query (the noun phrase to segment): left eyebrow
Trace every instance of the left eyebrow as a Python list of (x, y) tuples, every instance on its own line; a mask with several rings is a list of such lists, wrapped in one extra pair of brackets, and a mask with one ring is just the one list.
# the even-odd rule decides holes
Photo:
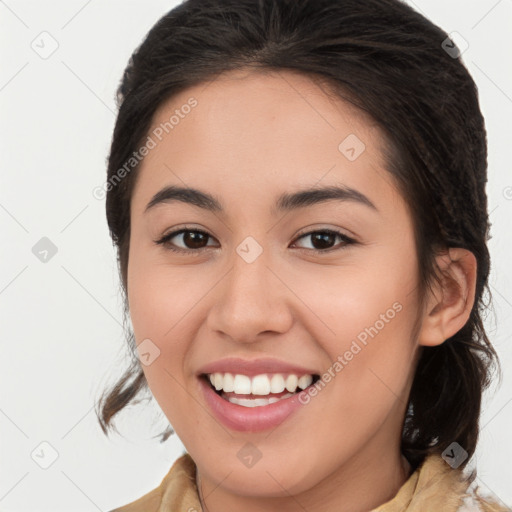
[[(364, 205), (376, 211), (379, 211), (372, 201), (366, 196), (360, 192), (350, 187), (344, 186), (326, 186), (328, 187), (306, 189), (291, 193), (284, 193), (278, 197), (272, 210), (275, 213), (293, 210), (333, 200), (344, 201), (350, 201)], [(170, 185), (164, 188), (155, 194), (147, 205), (144, 211), (146, 212), (158, 204), (179, 201), (184, 203), (193, 205), (211, 212), (224, 212), (221, 200), (210, 194), (193, 188)]]
[(283, 193), (278, 199), (274, 207), (274, 211), (280, 212), (289, 211), (332, 200), (345, 201), (350, 201), (364, 205), (376, 211), (379, 211), (372, 201), (366, 196), (357, 190), (347, 186), (327, 186), (327, 187), (307, 189), (292, 193)]

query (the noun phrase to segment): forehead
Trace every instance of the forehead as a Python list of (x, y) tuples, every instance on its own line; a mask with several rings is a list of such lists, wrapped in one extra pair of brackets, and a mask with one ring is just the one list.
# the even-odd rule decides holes
[(335, 96), (327, 85), (311, 77), (287, 70), (260, 72), (238, 70), (224, 73), (212, 80), (186, 89), (163, 103), (155, 113), (148, 136), (154, 139), (155, 146), (144, 159), (139, 169), (138, 190), (148, 201), (150, 193), (169, 183), (192, 186), (217, 191), (220, 185), (225, 192), (234, 196), (244, 196), (244, 191), (255, 195), (259, 189), (266, 198), (271, 190), (276, 192), (316, 185), (342, 184), (358, 189), (365, 189), (365, 195), (374, 196), (384, 193), (381, 187), (390, 185), (390, 177), (385, 169), (381, 151), (384, 143), (380, 130), (368, 116), (348, 102)]
[[(186, 116), (202, 121), (194, 124), (195, 132), (206, 141), (229, 134), (232, 141), (239, 144), (250, 135), (258, 134), (258, 142), (263, 143), (265, 134), (268, 140), (275, 140), (284, 134), (289, 142), (294, 133), (298, 137), (305, 134), (313, 140), (324, 136), (330, 130), (337, 137), (349, 128), (355, 131), (370, 131), (372, 136), (379, 138), (379, 129), (370, 116), (340, 96), (350, 97), (348, 92), (335, 93), (332, 86), (326, 79), (314, 75), (308, 76), (292, 70), (267, 70), (262, 71), (241, 69), (225, 72), (211, 80), (191, 87), (175, 95), (160, 105), (153, 118), (153, 127), (158, 127), (170, 119), (170, 115), (183, 109), (189, 110), (187, 104), (193, 97), (198, 104)], [(174, 136), (180, 131), (177, 125), (170, 130)], [(245, 132), (236, 131), (243, 125)], [(189, 129), (191, 123), (185, 123)], [(203, 132), (199, 133), (200, 128), (204, 128)]]

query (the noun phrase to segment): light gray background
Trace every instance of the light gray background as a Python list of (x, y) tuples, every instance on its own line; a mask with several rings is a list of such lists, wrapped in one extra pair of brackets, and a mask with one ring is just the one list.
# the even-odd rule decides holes
[[(103, 200), (94, 199), (92, 189), (104, 183), (106, 163), (115, 117), (114, 93), (129, 56), (155, 22), (178, 2), (174, 1), (80, 0), (36, 1), (0, 0), (0, 68), (1, 150), (0, 223), (2, 235), (0, 277), (1, 352), (0, 447), (0, 509), (4, 511), (104, 511), (134, 500), (157, 486), (184, 447), (174, 435), (164, 445), (153, 439), (167, 424), (157, 404), (134, 407), (123, 413), (117, 423), (124, 436), (103, 437), (92, 406), (104, 386), (122, 373), (125, 350), (121, 322), (122, 307), (114, 251), (108, 235)], [(462, 56), (478, 86), (488, 130), (489, 150), (489, 197), (493, 237), (490, 243), (493, 265), (491, 279), (496, 315), (488, 318), (486, 325), (503, 363), (504, 379), (500, 388), (495, 384), (487, 394), (482, 419), (481, 439), (476, 457), (480, 486), (512, 504), (511, 440), (512, 410), (512, 288), (510, 220), (512, 216), (512, 174), (510, 168), (512, 97), (512, 0), (417, 0), (408, 2), (448, 32), (458, 31), (470, 45)], [(45, 263), (36, 258), (31, 249), (43, 237), (50, 238), (58, 252)], [(51, 49), (51, 44), (59, 44), (55, 52), (46, 59), (37, 54)], [(54, 449), (59, 456), (47, 470), (39, 466), (50, 463)]]

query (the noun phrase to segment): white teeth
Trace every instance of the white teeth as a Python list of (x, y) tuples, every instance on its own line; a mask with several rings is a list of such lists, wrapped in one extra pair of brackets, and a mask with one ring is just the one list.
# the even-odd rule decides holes
[(298, 383), (298, 377), (295, 375), (291, 374), (290, 376), (289, 374), (286, 380), (286, 388), (289, 392), (293, 392), (296, 390)]
[[(293, 374), (286, 375), (280, 374), (262, 374), (251, 377), (242, 374), (218, 373), (219, 372), (208, 375), (210, 381), (217, 391), (232, 392), (238, 395), (250, 394), (257, 395), (266, 396), (272, 393), (276, 394), (281, 393), (286, 390), (290, 393), (296, 392), (297, 388), (304, 389), (311, 385), (314, 376), (308, 374), (300, 376)], [(251, 399), (252, 404), (255, 399)]]
[(251, 387), (252, 394), (259, 395), (268, 395), (270, 392), (270, 381), (266, 374), (254, 376), (252, 380)]
[(313, 378), (311, 375), (302, 375), (298, 380), (298, 386), (302, 389), (304, 389), (311, 385)]
[(214, 375), (214, 382), (213, 384), (217, 391), (223, 388), (223, 377), (221, 374), (217, 373), (215, 374)]
[(262, 398), (254, 399), (250, 399), (231, 397), (228, 398), (228, 401), (235, 404), (250, 408), (254, 407), (265, 406), (279, 401), (280, 400), (293, 396), (293, 393), (288, 393), (279, 397)]
[[(234, 378), (234, 393), (239, 394), (251, 394), (251, 380), (248, 376), (244, 375), (236, 374)], [(222, 379), (222, 374), (217, 374), (220, 375)]]
[(270, 391), (273, 393), (280, 393), (284, 391), (285, 389), (285, 381), (283, 375), (280, 374), (276, 374), (272, 376), (270, 383)]
[(234, 390), (234, 376), (230, 373), (226, 373), (225, 372), (223, 381), (223, 385), (222, 387), (225, 392), (233, 392)]

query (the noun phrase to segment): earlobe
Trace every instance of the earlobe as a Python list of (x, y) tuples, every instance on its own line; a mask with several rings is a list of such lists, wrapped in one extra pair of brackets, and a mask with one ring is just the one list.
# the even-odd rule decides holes
[(443, 276), (440, 283), (434, 283), (433, 292), (429, 294), (423, 314), (422, 325), (418, 337), (418, 345), (429, 346), (439, 345), (459, 331), (468, 321), (474, 302), (477, 267), (476, 259), (473, 253), (465, 249), (459, 248), (451, 248), (436, 259)]

